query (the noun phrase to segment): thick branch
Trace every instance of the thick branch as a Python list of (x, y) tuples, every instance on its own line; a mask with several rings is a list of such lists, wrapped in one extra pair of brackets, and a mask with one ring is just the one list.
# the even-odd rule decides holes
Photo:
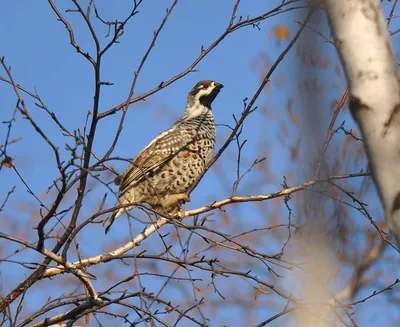
[(399, 143), (400, 137), (400, 84), (397, 66), (393, 51), (390, 37), (379, 0), (325, 0), (326, 8), (336, 45), (346, 72), (350, 91), (350, 108), (353, 116), (361, 129), (365, 143), (372, 174), (382, 200), (390, 229), (400, 238), (400, 171), (397, 166), (400, 161)]

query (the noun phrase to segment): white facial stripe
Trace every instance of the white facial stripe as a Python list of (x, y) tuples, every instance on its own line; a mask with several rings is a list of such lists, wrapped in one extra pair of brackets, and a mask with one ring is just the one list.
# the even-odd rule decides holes
[(216, 84), (215, 82), (211, 82), (209, 86), (206, 88), (204, 88), (204, 87), (197, 92), (195, 97), (198, 99), (203, 96), (205, 95), (209, 95), (213, 90), (216, 86)]

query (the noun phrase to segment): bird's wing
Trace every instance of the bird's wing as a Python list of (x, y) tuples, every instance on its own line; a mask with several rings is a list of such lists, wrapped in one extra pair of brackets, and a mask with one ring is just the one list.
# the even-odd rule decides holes
[(186, 133), (175, 127), (174, 127), (162, 133), (146, 146), (136, 157), (128, 167), (123, 176), (120, 187), (120, 194), (124, 193), (132, 184), (142, 179), (146, 174), (155, 170), (169, 160), (178, 152), (185, 148), (191, 141), (190, 134)]

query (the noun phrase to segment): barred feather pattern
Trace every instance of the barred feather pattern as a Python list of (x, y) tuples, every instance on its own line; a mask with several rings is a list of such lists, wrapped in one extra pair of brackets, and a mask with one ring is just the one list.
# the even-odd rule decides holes
[[(104, 224), (107, 232), (116, 217), (134, 208), (136, 204), (147, 203), (157, 211), (169, 212), (190, 200), (187, 192), (199, 179), (213, 155), (215, 144), (215, 124), (213, 112), (198, 102), (198, 108), (186, 110), (183, 116), (169, 129), (162, 133), (140, 152), (128, 167), (123, 176), (118, 196), (117, 206), (124, 206), (112, 212)], [(200, 114), (194, 115), (190, 114), (196, 109)], [(131, 207), (125, 205), (131, 203)]]

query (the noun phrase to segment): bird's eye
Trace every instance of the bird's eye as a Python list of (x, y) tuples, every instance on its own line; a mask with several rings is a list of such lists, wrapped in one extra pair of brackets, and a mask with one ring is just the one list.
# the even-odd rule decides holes
[(210, 84), (205, 83), (204, 85), (203, 83), (203, 88), (206, 89), (208, 88)]

